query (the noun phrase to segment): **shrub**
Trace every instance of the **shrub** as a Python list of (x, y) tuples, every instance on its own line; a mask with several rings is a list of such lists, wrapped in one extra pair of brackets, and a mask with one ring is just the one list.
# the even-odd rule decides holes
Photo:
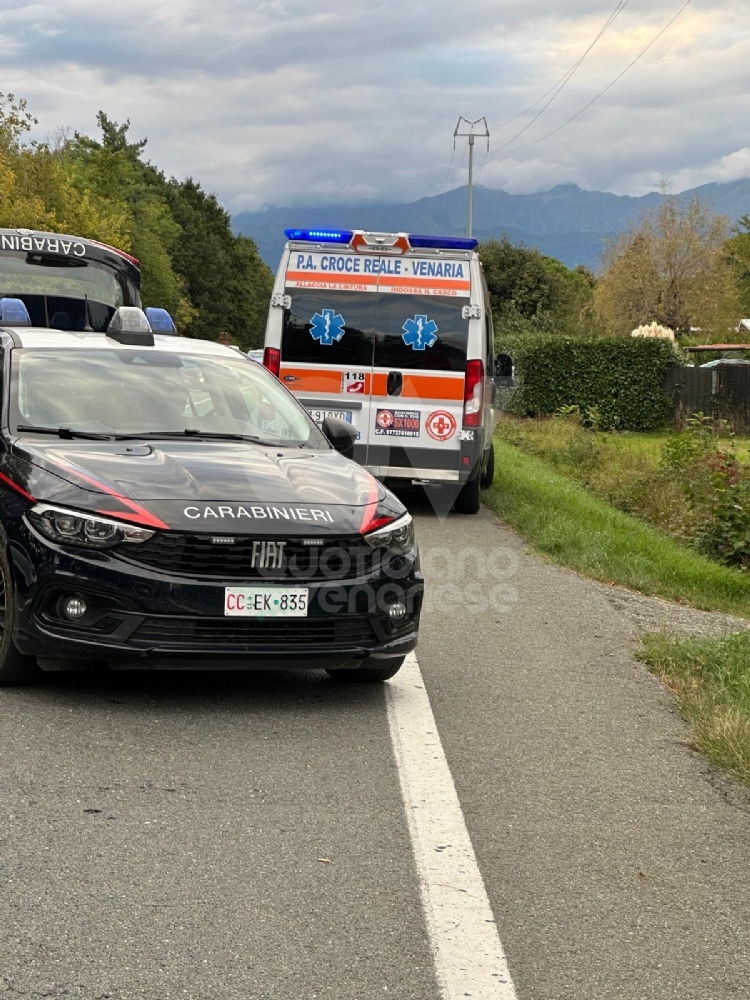
[(504, 419), (498, 426), (498, 436), (549, 463), (557, 472), (578, 483), (622, 512), (643, 520), (684, 545), (695, 548), (716, 562), (750, 571), (750, 468), (739, 463), (732, 449), (732, 436), (727, 422), (698, 413), (687, 419), (685, 432), (671, 434), (654, 450), (628, 447), (629, 434), (596, 433), (596, 410), (586, 413), (576, 406), (568, 406), (552, 417), (539, 420)]
[(740, 464), (725, 439), (728, 432), (728, 424), (699, 413), (690, 418), (685, 432), (673, 435), (664, 446), (663, 466), (673, 474), (682, 487), (691, 524), (688, 531), (700, 551), (719, 562), (747, 570), (750, 566), (750, 471)]
[(510, 355), (514, 360), (517, 390), (508, 404), (509, 413), (519, 416), (551, 415), (566, 407), (578, 407), (583, 414), (596, 414), (596, 423), (603, 429), (648, 431), (664, 426), (671, 416), (671, 401), (662, 387), (666, 374), (679, 360), (670, 341), (657, 338), (611, 338), (592, 340), (579, 340), (548, 336), (500, 337), (497, 350)]
[(672, 342), (676, 340), (674, 331), (655, 322), (647, 325), (642, 325), (632, 331), (631, 337), (636, 337), (659, 338), (668, 340)]
[(750, 569), (750, 483), (744, 479), (737, 482), (730, 482), (724, 472), (716, 472), (715, 477), (715, 501), (711, 517), (699, 533), (698, 538), (698, 548), (708, 556), (725, 565), (738, 567), (744, 570)]

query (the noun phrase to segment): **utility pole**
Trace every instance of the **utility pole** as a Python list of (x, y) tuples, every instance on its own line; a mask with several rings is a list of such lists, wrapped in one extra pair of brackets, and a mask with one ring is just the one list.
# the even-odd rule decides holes
[[(468, 200), (467, 221), (467, 236), (471, 237), (473, 233), (473, 162), (475, 141), (477, 137), (486, 138), (488, 152), (490, 147), (490, 134), (486, 116), (473, 121), (460, 117), (454, 132), (454, 151), (456, 147), (456, 142), (459, 137), (467, 137), (469, 146)], [(468, 131), (461, 131), (462, 124), (468, 127)], [(477, 126), (483, 126), (482, 132), (477, 130)]]

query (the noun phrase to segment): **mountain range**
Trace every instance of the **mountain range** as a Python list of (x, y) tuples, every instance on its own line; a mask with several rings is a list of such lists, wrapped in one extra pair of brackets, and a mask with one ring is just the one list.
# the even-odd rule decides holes
[[(481, 186), (474, 190), (474, 235), (481, 240), (506, 236), (514, 242), (534, 247), (572, 267), (581, 264), (597, 270), (606, 240), (624, 231), (643, 211), (658, 206), (664, 196), (656, 191), (639, 197), (585, 190), (574, 184), (562, 184), (545, 193), (517, 195)], [(447, 235), (463, 235), (466, 224), (467, 188), (461, 187), (442, 194), (403, 204), (381, 204), (304, 206), (285, 208), (269, 207), (257, 212), (244, 212), (232, 217), (233, 231), (255, 238), (263, 260), (275, 271), (285, 242), (284, 228), (332, 227), (382, 232), (406, 232)], [(683, 199), (699, 196), (734, 222), (750, 212), (750, 178), (732, 182), (707, 184), (674, 196)]]

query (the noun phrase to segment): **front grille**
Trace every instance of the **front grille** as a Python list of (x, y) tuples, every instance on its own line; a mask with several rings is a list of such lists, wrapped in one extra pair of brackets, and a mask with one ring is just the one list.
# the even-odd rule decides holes
[[(118, 547), (119, 554), (130, 561), (172, 574), (185, 575), (195, 579), (213, 579), (229, 581), (266, 580), (342, 580), (363, 577), (378, 568), (380, 553), (359, 539), (327, 539), (324, 546), (307, 546), (299, 539), (255, 539), (235, 535), (233, 544), (216, 544), (210, 536), (163, 531), (140, 545), (129, 544)], [(284, 543), (284, 566), (280, 569), (252, 568), (254, 542)]]
[(230, 646), (257, 645), (332, 644), (372, 644), (377, 637), (368, 619), (331, 616), (331, 618), (242, 620), (208, 618), (204, 619), (166, 618), (146, 618), (129, 637), (130, 645), (161, 646), (225, 645)]

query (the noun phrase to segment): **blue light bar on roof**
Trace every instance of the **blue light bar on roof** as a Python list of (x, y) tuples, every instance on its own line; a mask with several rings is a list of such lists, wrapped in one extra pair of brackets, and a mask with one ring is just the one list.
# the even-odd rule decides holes
[(0, 322), (13, 326), (31, 326), (31, 319), (25, 304), (21, 299), (15, 298), (7, 297), (5, 298), (0, 298)]
[[(475, 251), (478, 246), (478, 240), (471, 238), (444, 236), (414, 235), (407, 236), (411, 249), (438, 249), (460, 251)], [(314, 229), (285, 229), (285, 235), (290, 241), (317, 243), (327, 243), (347, 245), (351, 244), (355, 235), (355, 231)], [(379, 245), (367, 239), (367, 249), (377, 250)]]
[(354, 236), (353, 231), (317, 229), (285, 229), (285, 236), (290, 240), (304, 242), (322, 243), (349, 244)]
[(478, 245), (478, 240), (472, 238), (432, 236), (424, 235), (409, 235), (409, 240), (410, 244), (413, 249), (439, 249), (473, 251), (477, 249)]

